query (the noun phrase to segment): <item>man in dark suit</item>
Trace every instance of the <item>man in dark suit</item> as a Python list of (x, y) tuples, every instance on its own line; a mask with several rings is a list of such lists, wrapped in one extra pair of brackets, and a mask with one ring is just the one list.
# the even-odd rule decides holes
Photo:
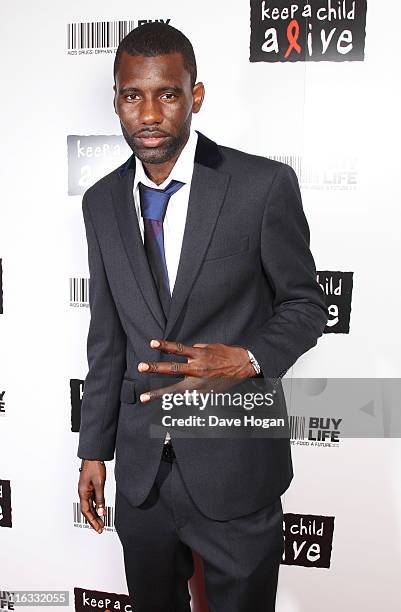
[(136, 612), (188, 612), (191, 606), (187, 583), (193, 572), (192, 550), (202, 558), (208, 602), (214, 612), (267, 612), (274, 609), (279, 565), (283, 550), (281, 497), (293, 478), (289, 437), (211, 436), (191, 437), (164, 430), (162, 438), (151, 433), (162, 392), (202, 388), (202, 384), (228, 380), (242, 383), (253, 379), (272, 384), (284, 406), (281, 378), (300, 356), (316, 344), (324, 329), (328, 313), (309, 246), (309, 232), (295, 172), (287, 165), (220, 145), (191, 128), (192, 115), (201, 109), (205, 86), (196, 80), (196, 62), (190, 41), (172, 26), (153, 23), (137, 27), (120, 43), (115, 60), (114, 106), (125, 138), (134, 153), (125, 164), (97, 182), (83, 195), (83, 210), (88, 244), (91, 318), (87, 346), (89, 368), (84, 387), (78, 455), (82, 460), (79, 488), (82, 511), (97, 532), (103, 531), (105, 461), (115, 458), (116, 495), (115, 525), (123, 546), (127, 584)]

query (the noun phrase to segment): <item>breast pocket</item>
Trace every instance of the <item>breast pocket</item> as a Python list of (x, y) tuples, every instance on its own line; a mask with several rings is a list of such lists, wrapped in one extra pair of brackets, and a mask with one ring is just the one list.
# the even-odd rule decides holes
[(249, 250), (249, 236), (245, 235), (240, 237), (236, 239), (231, 237), (225, 241), (221, 241), (217, 244), (212, 244), (207, 251), (205, 258), (205, 262), (206, 261), (228, 257), (234, 255), (245, 252)]

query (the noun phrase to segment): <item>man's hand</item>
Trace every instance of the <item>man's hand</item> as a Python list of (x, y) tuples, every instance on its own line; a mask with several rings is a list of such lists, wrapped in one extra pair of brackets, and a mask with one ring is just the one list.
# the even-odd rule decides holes
[(93, 529), (95, 529), (98, 533), (102, 533), (104, 525), (103, 521), (99, 516), (104, 516), (105, 512), (104, 486), (106, 478), (106, 469), (104, 464), (97, 460), (92, 460), (82, 459), (80, 476), (78, 486), (78, 491), (80, 499), (81, 509), (82, 513), (85, 517)]
[[(172, 353), (188, 357), (188, 363), (176, 362), (139, 362), (138, 367), (139, 372), (166, 374), (186, 377), (182, 382), (159, 389), (142, 393), (140, 397), (142, 404), (161, 396), (165, 393), (173, 393), (188, 390), (200, 389), (205, 390), (210, 388), (211, 379), (219, 379), (217, 387), (221, 390), (239, 382), (243, 379), (255, 376), (255, 371), (251, 363), (246, 349), (239, 346), (231, 346), (220, 343), (212, 343), (208, 344), (198, 343), (191, 346), (184, 345), (177, 341), (151, 340), (150, 346), (167, 353)], [(225, 384), (222, 379), (226, 379)]]

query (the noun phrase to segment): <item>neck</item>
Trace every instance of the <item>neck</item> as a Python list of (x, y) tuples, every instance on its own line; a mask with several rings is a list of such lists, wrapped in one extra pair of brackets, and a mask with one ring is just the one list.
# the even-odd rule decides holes
[(147, 176), (157, 185), (160, 185), (170, 174), (178, 158), (186, 144), (188, 140), (189, 136), (188, 137), (174, 157), (162, 163), (149, 163), (143, 162), (143, 166)]
[(174, 167), (175, 163), (179, 156), (179, 154), (173, 158), (163, 163), (157, 164), (142, 163), (146, 174), (156, 185), (160, 185), (169, 175)]

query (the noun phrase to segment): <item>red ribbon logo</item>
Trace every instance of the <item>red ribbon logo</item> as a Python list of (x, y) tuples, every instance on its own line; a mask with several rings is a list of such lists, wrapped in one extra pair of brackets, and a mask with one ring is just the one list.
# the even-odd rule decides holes
[(284, 57), (287, 58), (290, 54), (293, 48), (299, 55), (301, 52), (301, 48), (297, 41), (299, 36), (300, 30), (299, 25), (296, 19), (292, 19), (287, 28), (287, 38), (289, 43), (290, 43)]

